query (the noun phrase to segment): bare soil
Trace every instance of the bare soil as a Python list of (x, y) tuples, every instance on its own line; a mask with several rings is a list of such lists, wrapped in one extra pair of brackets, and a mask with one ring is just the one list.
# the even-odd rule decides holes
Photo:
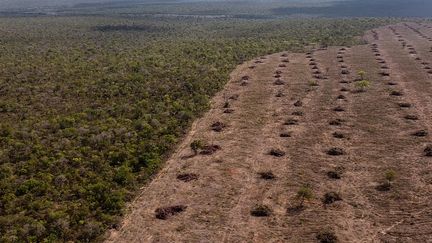
[[(242, 64), (231, 75), (231, 80), (221, 92), (213, 98), (211, 110), (193, 124), (190, 132), (154, 180), (142, 188), (142, 192), (130, 206), (120, 228), (109, 232), (106, 242), (432, 242), (432, 141), (427, 132), (432, 130), (432, 79), (425, 66), (432, 62), (432, 24), (402, 23), (372, 30), (365, 35), (368, 45), (348, 47), (333, 47), (302, 53), (277, 53)], [(365, 78), (371, 82), (364, 92), (344, 92), (356, 89), (355, 84), (360, 70), (366, 71)], [(190, 143), (198, 139), (208, 144), (207, 153), (191, 157)], [(313, 197), (300, 206), (297, 193), (306, 184), (313, 190)], [(387, 190), (379, 190), (389, 169), (397, 174)], [(238, 83), (246, 78), (254, 81), (243, 87)], [(275, 74), (280, 74), (281, 85), (275, 85)], [(234, 97), (227, 108), (225, 97)], [(310, 85), (311, 80), (317, 81), (317, 86)], [(314, 78), (316, 70), (323, 74)]]

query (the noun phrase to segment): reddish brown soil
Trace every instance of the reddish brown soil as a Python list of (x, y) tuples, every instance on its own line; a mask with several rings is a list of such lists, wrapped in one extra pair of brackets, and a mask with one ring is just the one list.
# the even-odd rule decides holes
[[(324, 237), (337, 238), (339, 242), (432, 242), (432, 157), (428, 156), (432, 141), (427, 131), (432, 131), (432, 79), (425, 66), (432, 62), (432, 25), (410, 23), (375, 29), (364, 36), (369, 45), (349, 47), (333, 47), (322, 50), (314, 50), (307, 54), (275, 54), (240, 65), (232, 74), (230, 83), (213, 99), (211, 111), (193, 124), (191, 131), (154, 180), (143, 188), (140, 196), (132, 203), (120, 229), (111, 231), (106, 242), (316, 242)], [(221, 146), (207, 155), (191, 156), (190, 143), (196, 139)], [(312, 191), (312, 198), (301, 205), (296, 193), (307, 184)], [(360, 69), (366, 72), (364, 79), (370, 80), (370, 86), (359, 92), (357, 85)], [(238, 97), (230, 101), (231, 114), (224, 111), (225, 97)], [(225, 126), (217, 133), (208, 128), (217, 121)], [(391, 169), (396, 175), (391, 184), (386, 181), (386, 174)], [(275, 72), (280, 74), (284, 85), (275, 85)], [(270, 156), (271, 151), (282, 151), (284, 156)], [(246, 75), (249, 81), (245, 87), (240, 85)], [(381, 185), (388, 185), (388, 190), (376, 190)], [(380, 63), (386, 63), (384, 76)], [(182, 210), (171, 210), (180, 204)], [(401, 95), (388, 95), (397, 90)], [(418, 120), (404, 118), (414, 115)], [(320, 77), (313, 78), (317, 70)], [(296, 120), (295, 125), (285, 123)]]

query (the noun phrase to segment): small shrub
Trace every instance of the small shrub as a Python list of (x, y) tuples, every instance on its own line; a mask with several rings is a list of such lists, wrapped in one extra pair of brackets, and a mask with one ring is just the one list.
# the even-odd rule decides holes
[(385, 179), (390, 183), (394, 181), (396, 177), (396, 172), (393, 170), (389, 170), (385, 172)]
[(309, 86), (314, 87), (319, 86), (318, 82), (316, 80), (312, 80), (310, 81), (309, 82)]
[(404, 118), (408, 120), (418, 120), (419, 119), (418, 116), (414, 115), (406, 115)]
[(341, 179), (343, 172), (344, 168), (342, 167), (337, 167), (332, 170), (327, 172), (327, 176), (332, 179)]
[(200, 140), (194, 140), (190, 145), (191, 150), (193, 151), (196, 156), (201, 148), (202, 149), (204, 145), (202, 141)]
[(296, 199), (299, 200), (299, 207), (303, 207), (304, 206), (304, 202), (309, 200), (313, 199), (313, 192), (310, 186), (308, 185), (304, 185), (298, 190), (296, 195)]
[(263, 172), (259, 172), (258, 175), (259, 175), (261, 179), (268, 180), (272, 180), (276, 178), (276, 176), (270, 171), (267, 171)]
[(329, 125), (336, 126), (341, 126), (343, 122), (345, 122), (344, 120), (340, 119), (334, 119), (336, 120), (331, 120), (329, 123)]
[(285, 138), (290, 137), (293, 135), (289, 132), (282, 132), (284, 133), (280, 133), (280, 137)]
[(246, 75), (242, 77), (241, 80), (246, 81), (250, 79), (250, 77)]
[(192, 173), (185, 173), (183, 174), (179, 174), (177, 177), (177, 179), (185, 182), (189, 182), (194, 180), (198, 180), (199, 179), (199, 175)]
[(380, 75), (385, 77), (390, 76), (390, 73), (386, 71), (382, 70), (384, 71), (382, 71), (379, 73)]
[(206, 145), (202, 147), (202, 152), (201, 150), (200, 154), (205, 155), (211, 155), (215, 153), (217, 151), (221, 149), (222, 148), (218, 145)]
[(272, 211), (268, 206), (264, 205), (256, 205), (251, 211), (251, 215), (255, 217), (267, 217), (271, 215), (272, 213)]
[(239, 96), (238, 94), (234, 94), (232, 95), (227, 99), (234, 100), (238, 100)]
[(432, 145), (427, 145), (425, 149), (424, 148), (424, 152), (425, 156), (430, 157), (432, 157)]
[(336, 192), (329, 192), (325, 194), (322, 200), (323, 203), (327, 205), (330, 204), (335, 203), (333, 202), (341, 201), (342, 199), (340, 195)]
[(409, 108), (413, 106), (409, 103), (399, 103), (399, 105), (398, 103), (399, 107), (404, 108)]
[(303, 102), (299, 100), (295, 102), (294, 105), (296, 107), (301, 107), (303, 104)]
[(362, 80), (358, 82), (357, 81), (355, 85), (358, 89), (359, 90), (364, 92), (370, 85), (370, 82), (368, 80), (364, 80), (364, 79)]
[(357, 74), (359, 75), (359, 76), (361, 80), (364, 80), (365, 78), (366, 72), (364, 70), (360, 70), (360, 72), (359, 70)]
[(338, 241), (337, 237), (334, 232), (327, 230), (319, 232), (316, 236), (316, 239), (321, 243), (337, 243)]
[(417, 131), (411, 134), (414, 136), (419, 137), (424, 137), (428, 135), (428, 131), (426, 130), (421, 130)]
[(230, 105), (229, 101), (225, 101), (223, 107), (224, 108), (229, 108), (230, 106)]
[(337, 112), (342, 112), (346, 110), (342, 107), (340, 106), (339, 106), (338, 106), (333, 109), (333, 110)]
[(187, 208), (187, 206), (181, 205), (178, 205), (174, 206), (167, 207), (161, 208), (159, 208), (155, 210), (155, 217), (158, 219), (165, 220), (172, 216), (174, 216), (186, 210)]
[(337, 132), (335, 132), (332, 134), (334, 138), (336, 138), (340, 139), (345, 138), (345, 135), (343, 133)]
[(230, 114), (234, 112), (234, 109), (225, 109), (223, 113), (228, 114)]
[(291, 113), (292, 115), (297, 116), (302, 116), (305, 114), (301, 111), (295, 111)]
[(344, 155), (345, 153), (343, 149), (341, 148), (334, 147), (336, 148), (332, 148), (327, 151), (327, 154), (333, 156), (337, 156)]
[(378, 185), (376, 189), (380, 191), (389, 191), (392, 187), (392, 182), (395, 180), (396, 176), (396, 172), (392, 170), (389, 170), (385, 172), (384, 177), (384, 182), (379, 185)]
[(289, 126), (294, 125), (298, 125), (298, 120), (294, 119), (289, 119), (285, 121), (284, 125), (291, 125)]
[(278, 91), (276, 95), (276, 97), (284, 97), (285, 96), (283, 92), (284, 91)]
[(216, 132), (220, 132), (227, 126), (223, 123), (218, 121), (219, 122), (216, 122), (211, 125), (211, 129)]
[(320, 74), (314, 74), (313, 76), (314, 78), (319, 80), (326, 79), (328, 79), (326, 77)]
[(283, 151), (279, 149), (271, 149), (270, 153), (269, 154), (276, 157), (281, 157), (285, 156), (286, 153)]
[(286, 82), (280, 79), (278, 79), (273, 83), (276, 85), (284, 85)]
[(399, 91), (393, 91), (389, 94), (392, 96), (403, 96), (403, 93)]

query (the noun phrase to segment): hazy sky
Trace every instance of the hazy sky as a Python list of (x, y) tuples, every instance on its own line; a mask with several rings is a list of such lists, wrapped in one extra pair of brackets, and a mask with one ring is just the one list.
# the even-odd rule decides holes
[(107, 2), (114, 1), (112, 0), (0, 0), (0, 9), (13, 8), (31, 8), (43, 6), (63, 6), (63, 5), (67, 6), (73, 5), (79, 3), (90, 3)]
[[(128, 2), (132, 1), (137, 2), (188, 2), (211, 1), (239, 1), (237, 0), (0, 0), (0, 9), (23, 8), (45, 7), (50, 6), (69, 6), (80, 3), (118, 2), (124, 1)], [(325, 2), (336, 1), (334, 0), (250, 0), (253, 1), (270, 2), (274, 1), (285, 2), (309, 2), (307, 3), (314, 2)]]

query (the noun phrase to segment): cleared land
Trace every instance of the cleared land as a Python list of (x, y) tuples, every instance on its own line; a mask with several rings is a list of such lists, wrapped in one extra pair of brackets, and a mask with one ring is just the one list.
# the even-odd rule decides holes
[[(231, 75), (231, 82), (213, 99), (212, 108), (206, 115), (194, 123), (193, 128), (156, 178), (142, 190), (142, 195), (132, 204), (130, 213), (119, 230), (112, 231), (107, 242), (313, 242), (328, 237), (336, 236), (340, 242), (432, 242), (432, 216), (431, 205), (432, 165), (425, 149), (430, 141), (432, 101), (431, 73), (429, 64), (432, 60), (432, 25), (406, 23), (379, 28), (367, 33), (368, 46), (334, 47), (313, 50), (309, 53), (278, 53), (242, 64)], [(194, 156), (189, 145), (197, 139), (217, 148)]]

